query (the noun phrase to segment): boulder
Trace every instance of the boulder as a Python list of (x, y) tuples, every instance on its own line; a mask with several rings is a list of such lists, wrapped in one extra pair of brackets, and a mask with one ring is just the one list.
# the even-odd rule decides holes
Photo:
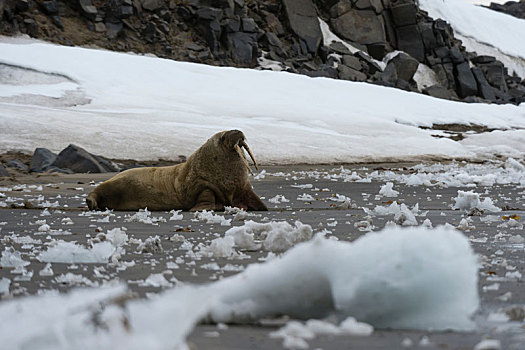
[(49, 150), (45, 148), (36, 148), (33, 154), (30, 164), (30, 172), (39, 172), (46, 171), (49, 166), (55, 162), (57, 155)]
[(405, 53), (399, 53), (393, 58), (389, 61), (395, 65), (398, 78), (403, 80), (407, 82), (410, 82), (418, 68), (419, 64), (417, 60)]
[(442, 86), (438, 85), (435, 85), (428, 87), (423, 90), (423, 93), (430, 96), (443, 99), (448, 99), (448, 100), (457, 98), (457, 96), (453, 91), (449, 90)]
[(312, 1), (310, 0), (283, 0), (284, 7), (292, 30), (299, 38), (305, 42), (308, 52), (312, 53), (316, 53), (322, 39), (322, 35), (316, 9)]
[(417, 13), (417, 9), (414, 1), (408, 0), (409, 1), (403, 0), (395, 0), (391, 2), (391, 6), (390, 11), (391, 9), (392, 18), (396, 27), (399, 27), (408, 25), (412, 25), (417, 23), (417, 19), (416, 15)]
[(377, 44), (379, 43), (386, 44), (386, 34), (382, 17), (377, 15), (373, 10), (363, 10), (351, 9), (339, 17), (331, 18), (331, 22), (333, 30), (337, 35), (345, 39), (362, 44)]
[(0, 163), (0, 177), (6, 177), (10, 176), (7, 170), (3, 165), (3, 164)]
[(459, 92), (460, 97), (464, 98), (468, 96), (472, 96), (477, 95), (477, 82), (472, 73), (468, 62), (464, 62), (457, 65), (456, 70), (457, 80)]
[(78, 0), (81, 8), (83, 12), (84, 16), (91, 20), (95, 19), (98, 13), (97, 9), (93, 4), (91, 0)]
[(391, 61), (390, 61), (385, 68), (383, 72), (381, 72), (379, 79), (380, 81), (393, 84), (394, 86), (398, 79), (398, 77), (397, 72), (395, 64)]
[(363, 73), (357, 70), (356, 70), (344, 65), (345, 64), (340, 64), (337, 69), (339, 74), (338, 75), (340, 79), (354, 81), (366, 81), (367, 77), (366, 74)]
[(376, 73), (377, 72), (381, 72), (382, 70), (380, 66), (368, 55), (362, 51), (359, 51), (354, 54), (355, 58), (356, 57), (366, 64), (366, 68), (367, 68), (369, 74), (372, 75)]
[(505, 80), (505, 71), (504, 67), (502, 63), (497, 61), (488, 64), (484, 64), (480, 66), (484, 73), (486, 78), (491, 85), (497, 89), (506, 92), (507, 88)]
[(113, 171), (119, 170), (113, 166), (108, 166), (109, 162), (100, 162), (101, 158), (91, 154), (84, 149), (75, 145), (71, 144), (60, 152), (52, 165), (58, 168), (66, 168), (71, 170), (76, 173), (101, 173)]
[(257, 35), (256, 33), (249, 33), (237, 32), (235, 33), (229, 33), (227, 36), (228, 45), (232, 58), (235, 62), (247, 65), (254, 66), (256, 62), (258, 56)]
[(478, 87), (479, 95), (486, 100), (493, 101), (496, 99), (496, 96), (493, 89), (488, 82), (485, 77), (482, 70), (478, 67), (473, 67), (471, 70), (477, 82)]
[(356, 57), (352, 55), (343, 55), (342, 59), (342, 63), (346, 66), (358, 71), (361, 71), (363, 67), (362, 66), (361, 61)]
[(419, 27), (415, 24), (414, 25), (410, 25), (396, 28), (396, 32), (398, 45), (398, 50), (404, 51), (416, 59), (420, 62), (424, 62), (425, 56), (425, 49), (422, 38), (419, 31)]
[(9, 161), (7, 164), (7, 166), (11, 168), (15, 168), (26, 172), (29, 171), (29, 168), (23, 163), (18, 159), (16, 159)]

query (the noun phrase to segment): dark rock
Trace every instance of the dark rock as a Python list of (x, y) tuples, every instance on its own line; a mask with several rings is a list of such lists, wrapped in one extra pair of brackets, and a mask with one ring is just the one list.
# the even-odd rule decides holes
[(525, 1), (521, 0), (522, 1), (508, 1), (503, 4), (494, 3), (490, 3), (489, 8), (496, 11), (505, 13), (518, 18), (525, 19)]
[(331, 67), (324, 67), (324, 68), (313, 71), (306, 69), (300, 71), (300, 73), (308, 76), (314, 78), (318, 77), (333, 78), (331, 79), (337, 78), (338, 74), (337, 70)]
[(365, 53), (361, 51), (359, 51), (354, 54), (354, 56), (365, 62), (367, 66), (369, 74), (373, 75), (376, 72), (381, 72), (382, 70), (380, 66), (369, 56)]
[(347, 55), (351, 54), (350, 50), (344, 44), (340, 42), (331, 42), (329, 46), (330, 50), (338, 54)]
[(456, 99), (457, 97), (453, 91), (449, 90), (448, 90), (442, 86), (438, 85), (434, 85), (429, 87), (428, 87), (423, 90), (423, 93), (430, 96), (443, 99)]
[(486, 100), (493, 101), (496, 99), (495, 92), (494, 94), (494, 89), (490, 86), (484, 75), (482, 70), (478, 67), (473, 67), (471, 70), (477, 82), (479, 95)]
[(258, 28), (253, 18), (242, 18), (241, 20), (242, 26), (242, 30), (245, 32), (250, 33), (254, 33), (258, 31)]
[(377, 16), (373, 10), (360, 10), (352, 9), (344, 14), (336, 18), (331, 19), (332, 28), (336, 34), (345, 39), (362, 44), (369, 44), (386, 43), (386, 35), (384, 25), (379, 16)]
[(196, 11), (196, 15), (198, 19), (210, 21), (213, 20), (218, 20), (222, 19), (223, 14), (222, 10), (214, 8), (200, 8)]
[(71, 170), (66, 168), (59, 168), (55, 166), (50, 166), (46, 168), (45, 172), (52, 173), (70, 174), (71, 174), (75, 173)]
[(473, 96), (477, 94), (477, 82), (472, 73), (468, 62), (464, 62), (457, 65), (456, 68), (457, 79), (460, 97), (464, 98), (468, 96)]
[(419, 21), (418, 26), (425, 49), (428, 52), (430, 52), (437, 47), (437, 43), (435, 35), (434, 36), (433, 26), (432, 22), (420, 22)]
[(317, 11), (311, 0), (283, 0), (283, 2), (291, 28), (296, 35), (305, 42), (308, 52), (312, 53), (316, 53), (322, 39), (322, 35), (318, 19)]
[(64, 27), (60, 18), (58, 15), (53, 15), (52, 14), (51, 19), (54, 25), (58, 27), (59, 29), (64, 30)]
[(27, 172), (29, 171), (29, 168), (23, 163), (18, 159), (13, 159), (15, 160), (12, 160), (7, 163), (7, 167), (14, 168)]
[[(105, 24), (106, 30), (106, 34), (109, 39), (115, 39), (120, 34), (123, 29), (123, 24), (122, 22), (118, 23), (106, 22)], [(153, 24), (152, 22), (149, 23)]]
[(482, 69), (484, 73), (486, 78), (491, 85), (500, 90), (506, 92), (507, 88), (505, 80), (505, 72), (504, 67), (502, 63), (497, 61), (487, 64), (481, 65), (480, 69)]
[(415, 24), (417, 23), (417, 17), (416, 19), (417, 9), (415, 3), (411, 1), (399, 4), (392, 4), (390, 8), (394, 24), (398, 27)]
[(109, 167), (105, 164), (100, 162), (101, 157), (97, 157), (91, 154), (84, 149), (75, 145), (71, 144), (60, 152), (52, 165), (58, 168), (66, 168), (71, 170), (76, 173), (102, 173), (112, 171), (116, 171), (116, 167)]
[(474, 64), (482, 64), (491, 63), (495, 61), (496, 59), (495, 57), (486, 55), (480, 55), (482, 56), (477, 56), (471, 59)]
[(398, 47), (399, 50), (404, 51), (416, 59), (420, 62), (423, 62), (425, 58), (425, 48), (417, 25), (409, 25), (405, 26), (396, 28)]
[(362, 70), (363, 66), (362, 68), (361, 62), (358, 58), (352, 55), (343, 55), (342, 59), (342, 63), (346, 66), (358, 71)]
[(37, 3), (44, 13), (48, 15), (53, 15), (58, 14), (58, 6), (56, 0), (48, 0), (50, 1), (45, 1), (37, 2)]
[(6, 177), (10, 176), (7, 170), (3, 165), (3, 164), (0, 163), (0, 177)]
[(449, 57), (450, 55), (450, 50), (448, 47), (442, 46), (435, 49), (434, 48), (434, 53), (438, 58), (442, 58)]
[(282, 57), (286, 57), (288, 56), (284, 48), (282, 43), (278, 37), (274, 33), (268, 32), (264, 34), (267, 41), (271, 51), (273, 51), (278, 55)]
[(228, 9), (233, 10), (235, 6), (234, 0), (198, 0), (198, 4), (202, 6), (218, 8), (223, 9)]
[(451, 59), (451, 61), (455, 64), (459, 64), (465, 62), (465, 60), (461, 52), (458, 47), (455, 46), (450, 49), (449, 55)]
[(342, 64), (340, 65), (339, 65), (337, 69), (339, 74), (338, 74), (340, 79), (354, 81), (366, 81), (367, 77), (366, 74), (363, 73), (357, 70), (351, 68)]
[(37, 37), (39, 32), (37, 23), (32, 19), (31, 19), (27, 18), (29, 19), (24, 19), (24, 24), (26, 28), (27, 34), (32, 37), (36, 38)]
[(57, 156), (56, 154), (45, 148), (36, 148), (33, 154), (30, 164), (30, 172), (41, 172), (46, 170), (46, 168), (50, 166), (56, 160)]
[(91, 20), (94, 20), (98, 13), (97, 9), (93, 4), (91, 0), (79, 0), (79, 4), (83, 12), (84, 16)]
[(161, 0), (141, 0), (142, 4), (142, 8), (149, 11), (155, 11), (163, 7), (164, 6), (164, 2)]
[(365, 46), (367, 46), (367, 50), (370, 56), (372, 56), (374, 59), (381, 60), (383, 59), (387, 51), (387, 49), (386, 44), (382, 43), (378, 43), (374, 44), (369, 44)]
[(225, 28), (226, 32), (231, 33), (240, 31), (241, 26), (241, 22), (239, 20), (235, 19), (226, 19), (224, 23), (224, 30)]
[(29, 10), (30, 6), (30, 1), (28, 0), (16, 0), (15, 3), (15, 7), (18, 13), (19, 12), (24, 12)]
[(385, 68), (385, 69), (380, 75), (379, 80), (380, 80), (384, 82), (392, 83), (394, 86), (398, 78), (396, 67), (395, 64), (391, 61), (390, 61)]
[(419, 62), (412, 57), (405, 53), (399, 53), (393, 58), (389, 61), (395, 65), (398, 78), (403, 80), (407, 82), (411, 81), (413, 77), (419, 66)]
[(272, 13), (264, 11), (262, 11), (265, 17), (266, 23), (268, 30), (278, 35), (283, 35), (285, 32), (283, 27), (281, 23), (277, 17)]
[(106, 31), (106, 27), (104, 23), (102, 22), (96, 22), (94, 26), (96, 32), (104, 32)]
[(238, 32), (236, 33), (231, 33), (227, 35), (228, 44), (231, 54), (232, 59), (236, 62), (247, 65), (255, 66), (258, 55), (257, 37), (256, 33), (248, 33)]

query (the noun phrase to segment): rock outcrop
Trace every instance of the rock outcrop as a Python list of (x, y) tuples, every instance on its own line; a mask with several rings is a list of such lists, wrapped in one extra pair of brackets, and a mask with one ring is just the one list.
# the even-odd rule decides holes
[(518, 18), (525, 19), (525, 0), (521, 0), (519, 1), (509, 1), (503, 4), (495, 3), (491, 3), (487, 7), (493, 10), (511, 15)]
[[(113, 50), (155, 54), (160, 57), (216, 65), (266, 69), (267, 63), (286, 71), (316, 77), (324, 77), (373, 83), (465, 102), (518, 103), (525, 101), (525, 82), (519, 77), (511, 76), (501, 62), (492, 57), (467, 52), (460, 41), (455, 38), (452, 28), (443, 20), (430, 18), (427, 13), (419, 9), (416, 0), (190, 0), (183, 1), (165, 0), (46, 0), (33, 2), (29, 0), (0, 0), (0, 33), (6, 35), (21, 33), (66, 45), (89, 45)], [(433, 83), (429, 86), (419, 83), (421, 74), (427, 74)], [(342, 40), (326, 42), (323, 36), (328, 31)]]

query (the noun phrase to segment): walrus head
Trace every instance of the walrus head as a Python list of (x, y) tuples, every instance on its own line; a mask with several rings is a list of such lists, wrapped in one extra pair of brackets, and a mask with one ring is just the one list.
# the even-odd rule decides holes
[(237, 153), (248, 170), (253, 176), (254, 174), (250, 166), (243, 149), (245, 149), (253, 162), (255, 169), (258, 170), (258, 165), (252, 152), (246, 142), (245, 135), (241, 131), (237, 130), (231, 130), (227, 131), (224, 131), (220, 137), (219, 142), (227, 149), (233, 151)]

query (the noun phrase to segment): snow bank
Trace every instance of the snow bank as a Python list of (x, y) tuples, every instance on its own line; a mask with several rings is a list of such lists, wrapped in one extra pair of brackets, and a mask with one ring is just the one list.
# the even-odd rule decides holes
[[(476, 258), (466, 238), (459, 232), (441, 227), (431, 230), (419, 227), (407, 229), (391, 228), (378, 233), (370, 233), (351, 243), (330, 240), (320, 237), (298, 245), (282, 256), (262, 264), (253, 264), (241, 273), (206, 286), (187, 286), (168, 291), (153, 300), (137, 300), (127, 302), (125, 311), (117, 307), (112, 301), (118, 295), (123, 296), (127, 291), (121, 286), (91, 290), (78, 290), (65, 295), (21, 298), (0, 304), (0, 337), (7, 349), (51, 349), (59, 346), (82, 349), (111, 349), (117, 346), (129, 349), (165, 349), (183, 345), (186, 337), (196, 323), (204, 317), (217, 321), (242, 321), (283, 314), (302, 319), (319, 318), (334, 313), (342, 320), (352, 316), (375, 327), (419, 329), (468, 329), (473, 326), (470, 317), (478, 306)], [(339, 328), (357, 329), (355, 322), (343, 328), (346, 321)]]
[[(189, 155), (218, 130), (238, 128), (246, 134), (250, 145), (261, 163), (313, 163), (465, 158), (476, 158), (478, 152), (491, 152), (491, 146), (476, 148), (474, 152), (467, 146), (448, 139), (431, 137), (433, 131), (421, 130), (417, 126), (430, 126), (434, 123), (470, 123), (474, 114), (478, 124), (505, 129), (525, 127), (525, 108), (507, 105), (466, 104), (436, 99), (427, 96), (369, 84), (322, 78), (314, 78), (288, 73), (209, 66), (106, 51), (54, 45), (33, 41), (0, 37), (0, 62), (46, 73), (57, 73), (75, 82), (90, 102), (70, 107), (58, 107), (44, 103), (39, 99), (28, 99), (21, 103), (16, 100), (26, 85), (22, 84), (13, 91), (14, 82), (0, 82), (0, 91), (13, 95), (1, 101), (0, 124), (2, 128), (0, 152), (11, 149), (33, 151), (35, 147), (46, 147), (58, 152), (73, 141), (93, 153), (116, 158), (150, 159), (157, 158), (175, 159), (180, 154)], [(34, 92), (28, 84), (28, 92)]]
[(467, 3), (463, 0), (445, 0), (441, 1), (431, 0), (420, 0), (420, 7), (428, 12), (432, 18), (441, 18), (449, 22), (468, 50), (475, 51), (479, 54), (486, 54), (495, 56), (501, 60), (521, 77), (525, 77), (525, 42), (522, 37), (525, 32), (525, 21), (509, 15)]

